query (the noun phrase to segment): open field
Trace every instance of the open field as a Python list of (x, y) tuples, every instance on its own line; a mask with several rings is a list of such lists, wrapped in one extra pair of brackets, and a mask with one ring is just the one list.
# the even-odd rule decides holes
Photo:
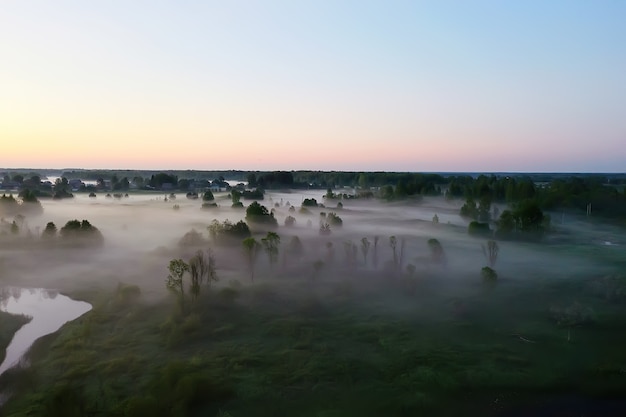
[[(105, 236), (102, 248), (50, 248), (27, 239), (9, 245), (2, 235), (2, 284), (56, 289), (93, 304), (93, 310), (55, 333), (39, 340), (29, 354), (30, 368), (9, 371), (0, 377), (0, 390), (13, 392), (0, 415), (119, 415), (305, 416), (466, 415), (553, 415), (550, 410), (588, 410), (588, 415), (623, 415), (626, 405), (618, 401), (626, 395), (626, 334), (622, 331), (626, 323), (624, 233), (620, 229), (569, 216), (553, 223), (554, 232), (542, 243), (498, 242), (497, 283), (485, 283), (480, 269), (488, 264), (481, 248), (487, 240), (467, 235), (467, 222), (458, 215), (460, 203), (437, 198), (390, 203), (373, 200), (343, 200), (344, 208), (311, 208), (309, 214), (298, 213), (303, 198), (322, 200), (320, 191), (268, 193), (262, 204), (275, 208), (281, 242), (279, 260), (274, 266), (260, 253), (252, 283), (240, 243), (218, 245), (208, 240), (207, 227), (213, 219), (237, 221), (244, 218), (245, 210), (232, 209), (226, 195), (215, 195), (220, 208), (202, 210), (198, 200), (188, 200), (182, 195), (165, 203), (163, 195), (139, 194), (122, 199), (89, 198), (80, 194), (73, 200), (43, 201), (44, 215), (25, 219), (31, 230), (42, 230), (49, 220), (60, 226), (70, 219), (88, 219)], [(213, 247), (219, 282), (204, 288), (195, 302), (188, 298), (183, 312), (177, 298), (165, 289), (168, 262), (175, 258), (188, 259), (199, 247), (179, 247), (180, 238), (193, 227), (207, 240), (199, 248)], [(327, 235), (318, 234), (319, 211), (339, 214), (344, 224)], [(442, 245), (446, 262), (435, 262), (427, 241), (435, 237)], [(403, 255), (395, 263), (389, 236), (405, 242)], [(363, 256), (360, 240), (366, 236), (371, 244), (379, 236), (376, 267), (373, 247)], [(293, 235), (300, 239), (304, 250), (296, 256), (288, 248)], [(282, 226), (285, 216), (295, 216), (295, 227)], [(260, 239), (266, 232), (257, 227), (254, 237)], [(287, 201), (299, 209), (289, 213)], [(349, 257), (355, 244), (357, 259)]]

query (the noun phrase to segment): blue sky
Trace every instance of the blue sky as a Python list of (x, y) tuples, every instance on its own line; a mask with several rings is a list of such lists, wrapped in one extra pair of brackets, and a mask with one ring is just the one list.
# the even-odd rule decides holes
[(337, 1), (121, 2), (18, 1), (0, 4), (0, 115), (0, 136), (8, 151), (2, 165), (23, 166), (114, 168), (410, 170), (414, 171), (566, 171), (625, 172), (626, 123), (622, 114), (626, 108), (626, 1), (423, 1), (405, 2)]

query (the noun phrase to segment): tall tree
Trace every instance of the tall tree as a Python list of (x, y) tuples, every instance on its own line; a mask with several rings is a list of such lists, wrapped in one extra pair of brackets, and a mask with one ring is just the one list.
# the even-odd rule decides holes
[(397, 240), (396, 236), (390, 236), (389, 239), (389, 244), (392, 250), (393, 256), (393, 261), (394, 267), (397, 271), (398, 267), (397, 244)]
[(280, 236), (274, 232), (267, 232), (266, 237), (262, 238), (261, 241), (264, 249), (268, 257), (269, 262), (272, 269), (278, 260), (279, 252)]
[(491, 268), (495, 266), (497, 259), (499, 251), (499, 247), (496, 241), (492, 240), (488, 240), (486, 248), (483, 244), (482, 246), (483, 254), (487, 259)]
[(373, 251), (373, 265), (376, 270), (378, 267), (379, 260), (378, 257), (378, 244), (380, 237), (378, 236), (374, 236)]
[(250, 272), (250, 277), (251, 281), (254, 281), (254, 275), (256, 262), (258, 255), (258, 251), (259, 243), (252, 237), (244, 239), (242, 243)]
[(363, 237), (361, 240), (361, 250), (363, 257), (365, 266), (367, 267), (367, 257), (371, 244), (367, 237)]
[(201, 286), (206, 279), (207, 284), (210, 288), (211, 283), (218, 280), (216, 269), (216, 264), (214, 256), (210, 248), (206, 252), (199, 250), (196, 253), (189, 261), (189, 270), (191, 278), (190, 291), (195, 301), (198, 297), (201, 290)]
[(181, 309), (184, 315), (185, 311), (185, 306), (184, 302), (185, 296), (183, 278), (185, 273), (189, 271), (189, 266), (186, 262), (181, 259), (174, 259), (170, 261), (168, 268), (169, 274), (166, 280), (166, 287), (178, 296), (181, 304)]

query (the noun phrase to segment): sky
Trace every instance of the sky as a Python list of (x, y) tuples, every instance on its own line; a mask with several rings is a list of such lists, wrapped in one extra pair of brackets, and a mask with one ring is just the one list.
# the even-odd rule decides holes
[(618, 0), (436, 1), (299, 0), (269, 1), (64, 1), (7, 0), (0, 3), (0, 167), (148, 169), (336, 170), (355, 171), (482, 172), (626, 172), (626, 2)]

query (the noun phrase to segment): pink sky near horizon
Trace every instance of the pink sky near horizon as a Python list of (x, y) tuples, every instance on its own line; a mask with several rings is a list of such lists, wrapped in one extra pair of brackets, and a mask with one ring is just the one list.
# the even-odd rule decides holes
[(0, 168), (34, 168), (312, 170), (469, 172), (626, 172), (626, 123), (622, 120), (626, 101), (624, 34), (619, 5), (594, 7), (584, 2), (543, 3), (454, 5), (350, 2), (317, 2), (288, 5), (279, 1), (245, 6), (217, 3), (179, 5), (128, 3), (114, 0), (105, 4), (57, 4), (36, 0), (0, 5)]

